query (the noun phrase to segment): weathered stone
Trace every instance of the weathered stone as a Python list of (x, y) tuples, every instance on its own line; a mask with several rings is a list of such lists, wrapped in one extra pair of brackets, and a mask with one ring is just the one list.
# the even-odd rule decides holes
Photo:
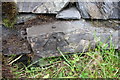
[[(58, 47), (62, 52), (66, 53), (67, 52), (71, 53), (76, 52), (83, 52), (87, 50), (91, 47), (92, 48), (94, 48), (96, 44), (100, 41), (104, 43), (106, 43), (110, 44), (110, 40), (114, 42), (112, 43), (116, 45), (115, 48), (118, 48), (118, 30), (110, 29), (112, 28), (97, 27), (97, 26), (95, 27), (91, 24), (83, 20), (78, 20), (80, 21), (58, 21), (47, 24), (42, 25), (34, 26), (30, 28), (27, 28), (27, 38), (35, 54), (41, 57), (59, 56), (60, 55), (57, 49)], [(110, 37), (108, 36), (113, 35)], [(95, 36), (96, 34), (97, 38)], [(108, 48), (110, 48), (109, 46)]]
[(90, 18), (90, 17), (87, 10), (86, 5), (84, 4), (87, 4), (83, 2), (79, 2), (76, 4), (79, 11), (80, 11), (82, 19), (83, 18)]
[(0, 22), (0, 26), (2, 23), (2, 19)]
[(4, 55), (17, 54), (25, 54), (30, 53), (29, 45), (27, 41), (22, 38), (19, 33), (15, 30), (9, 29), (3, 26), (2, 27), (2, 51)]
[(2, 24), (2, 3), (0, 1), (0, 24)]
[(114, 1), (113, 6), (111, 13), (109, 17), (111, 19), (120, 19), (120, 1), (118, 2), (115, 3)]
[(68, 4), (69, 0), (60, 0), (56, 2), (18, 2), (19, 12), (26, 12), (39, 13), (49, 13), (56, 14), (63, 8)]
[(62, 2), (46, 2), (44, 3), (40, 6), (39, 6), (33, 10), (33, 13), (52, 13), (56, 14), (57, 13), (64, 8), (67, 4), (69, 0), (65, 0)]
[(62, 11), (56, 15), (56, 18), (65, 19), (80, 19), (81, 17), (80, 13), (79, 12), (75, 7), (70, 7), (72, 8), (69, 8), (65, 10)]
[(31, 14), (19, 14), (17, 17), (17, 24), (23, 23), (30, 20), (37, 18), (37, 15)]
[(17, 2), (18, 7), (19, 11), (19, 12), (23, 12), (28, 13), (32, 12), (35, 7), (42, 4), (41, 2)]
[(2, 25), (0, 25), (0, 52), (2, 52)]
[(77, 7), (81, 14), (82, 18), (86, 18), (99, 19), (112, 19), (110, 18), (115, 19), (119, 19), (120, 17), (120, 4), (119, 6), (120, 2), (106, 2), (106, 0), (105, 0), (102, 2), (80, 2), (80, 0), (78, 0), (78, 3), (76, 3)]

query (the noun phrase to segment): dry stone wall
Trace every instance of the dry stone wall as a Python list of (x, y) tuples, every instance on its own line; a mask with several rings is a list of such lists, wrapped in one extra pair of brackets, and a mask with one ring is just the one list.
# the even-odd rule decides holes
[[(39, 13), (50, 13), (55, 14), (59, 12), (61, 10), (68, 4), (69, 0), (60, 0), (57, 2), (18, 2), (19, 12), (26, 12)], [(60, 2), (59, 3), (59, 1), (60, 1)], [(62, 1), (62, 2), (61, 3), (61, 1)]]
[(120, 17), (120, 2), (78, 2), (77, 5), (77, 7), (81, 14), (83, 18), (87, 18), (98, 19), (119, 19)]
[[(120, 2), (105, 2), (105, 0), (102, 2), (82, 2), (79, 0), (76, 1), (78, 2), (69, 2), (69, 0), (63, 0), (63, 2), (17, 2), (17, 5), (19, 9), (19, 15), (17, 16), (17, 20), (16, 27), (20, 26), (21, 24), (24, 25), (24, 23), (31, 21), (29, 20), (34, 20), (38, 21), (45, 22), (44, 24), (32, 25), (30, 25), (30, 27), (23, 28), (26, 30), (19, 30), (15, 31), (10, 29), (5, 28), (4, 26), (0, 28), (3, 32), (2, 34), (3, 44), (3, 51), (2, 51), (5, 55), (14, 54), (27, 54), (32, 52), (36, 54), (37, 56), (42, 57), (60, 56), (60, 55), (57, 49), (59, 48), (62, 52), (66, 53), (83, 52), (87, 51), (89, 48), (92, 49), (97, 45), (99, 41), (103, 42), (105, 45), (107, 42), (108, 46), (107, 49), (110, 49), (110, 41), (112, 41), (114, 46), (117, 50), (120, 46), (120, 40), (119, 42), (120, 36), (119, 38), (120, 23), (119, 18), (120, 20)], [(42, 14), (43, 15), (50, 15), (54, 14), (55, 15), (55, 19), (54, 21), (46, 22), (40, 18), (38, 20), (37, 16)], [(99, 20), (98, 21), (94, 21), (95, 20)], [(93, 21), (89, 21), (92, 20), (94, 20)], [(97, 23), (97, 25), (94, 24)]]
[[(81, 0), (77, 0), (77, 2), (75, 2), (75, 7), (76, 5), (77, 10), (76, 9), (71, 8), (67, 10), (64, 10), (64, 8), (68, 5), (70, 0), (64, 0), (61, 2), (57, 1), (59, 2), (18, 2), (19, 13), (20, 12), (24, 12), (28, 13), (29, 12), (33, 13), (37, 13), (58, 14), (56, 17), (57, 18), (63, 18), (65, 19), (69, 17), (70, 18), (72, 17), (68, 16), (73, 13), (71, 12), (75, 12), (76, 14), (70, 16), (74, 17), (73, 18), (73, 19), (77, 17), (75, 16), (77, 16), (79, 20), (81, 15), (81, 18), (85, 18), (100, 19), (119, 19), (120, 17), (120, 2), (109, 2), (105, 0), (102, 1), (104, 2), (81, 2)], [(78, 13), (77, 11), (78, 10), (79, 12), (79, 16), (77, 13)], [(62, 16), (57, 16), (59, 15), (64, 15)], [(73, 3), (72, 1), (71, 4)]]

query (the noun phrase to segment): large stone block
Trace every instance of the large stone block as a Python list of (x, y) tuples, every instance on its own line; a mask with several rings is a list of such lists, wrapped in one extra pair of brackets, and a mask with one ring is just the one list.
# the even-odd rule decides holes
[[(42, 25), (34, 26), (30, 28), (27, 28), (27, 38), (35, 54), (39, 56), (40, 57), (45, 57), (58, 56), (60, 55), (57, 49), (59, 48), (62, 52), (66, 53), (83, 52), (87, 51), (90, 48), (94, 48), (99, 41), (110, 44), (110, 41), (112, 41), (115, 46), (115, 48), (118, 48), (118, 30), (116, 30), (109, 28), (99, 27), (95, 27), (91, 24), (83, 20), (78, 20), (80, 21), (57, 21), (47, 24)], [(110, 48), (109, 45), (108, 48)]]
[(76, 3), (77, 7), (81, 14), (82, 18), (86, 18), (99, 19), (120, 19), (120, 2), (111, 2), (104, 0), (102, 1), (104, 2), (82, 2), (79, 0), (78, 1), (78, 3)]
[(42, 2), (18, 2), (19, 13), (20, 12), (25, 12), (29, 13), (27, 12), (38, 13), (49, 13), (56, 14), (61, 10), (68, 4), (69, 0), (58, 0), (60, 1), (57, 1), (53, 2), (55, 1), (47, 2), (48, 1), (44, 2), (46, 1)]
[(28, 42), (26, 42), (28, 41), (24, 39), (20, 36), (20, 32), (19, 34), (18, 31), (13, 29), (9, 29), (3, 26), (0, 28), (1, 31), (2, 29), (2, 51), (4, 55), (18, 54), (16, 55), (21, 54), (27, 54), (31, 52), (29, 46)]

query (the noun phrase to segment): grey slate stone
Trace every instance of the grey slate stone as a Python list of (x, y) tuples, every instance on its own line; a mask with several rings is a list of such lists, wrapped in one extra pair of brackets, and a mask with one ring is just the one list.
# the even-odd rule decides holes
[(76, 3), (77, 7), (81, 14), (81, 17), (84, 18), (90, 18), (90, 15), (88, 13), (88, 9), (87, 11), (86, 4), (88, 3), (83, 2), (80, 2)]
[(2, 52), (2, 25), (0, 23), (0, 52)]
[[(110, 29), (112, 28), (97, 27), (91, 26), (93, 25), (83, 20), (78, 20), (80, 21), (57, 21), (47, 24), (42, 25), (34, 26), (30, 28), (27, 28), (27, 37), (28, 41), (31, 45), (32, 49), (33, 49), (34, 53), (40, 57), (47, 57), (56, 56), (60, 56), (60, 55), (57, 49), (58, 47), (63, 53), (70, 52), (68, 53), (79, 52), (83, 52), (87, 51), (90, 47), (93, 48), (94, 48), (99, 41), (110, 44), (110, 40), (113, 41), (113, 44), (116, 45), (115, 48), (118, 48), (118, 41), (118, 30)], [(111, 35), (112, 35), (112, 37), (108, 37)], [(95, 36), (96, 33), (97, 39)], [(53, 27), (54, 25), (54, 29)], [(110, 48), (109, 46), (108, 48)]]
[(111, 19), (120, 19), (120, 1), (117, 3), (114, 2), (113, 4), (114, 8), (113, 8), (109, 17)]
[[(76, 6), (80, 13), (82, 17), (82, 18), (101, 19), (120, 19), (120, 2), (106, 2), (106, 0), (105, 0), (102, 2), (82, 2), (79, 0), (77, 0), (76, 5)], [(47, 14), (45, 13), (50, 14), (58, 14), (57, 17), (58, 18), (63, 18), (67, 19), (68, 18), (69, 20), (69, 16), (71, 18), (69, 15), (70, 13), (70, 15), (74, 15), (72, 14), (72, 10), (68, 10), (70, 9), (66, 10), (68, 11), (64, 10), (64, 6), (65, 8), (68, 4), (70, 0), (60, 0), (57, 2), (18, 2), (18, 4), (19, 12), (30, 13), (38, 13)], [(63, 11), (60, 13), (59, 13), (62, 9)], [(67, 15), (67, 11), (70, 12), (69, 14), (68, 13)], [(75, 12), (75, 14), (78, 14), (78, 12)], [(74, 18), (73, 16), (72, 19), (73, 18)], [(61, 15), (63, 16), (60, 16)], [(75, 17), (76, 18), (76, 15)]]
[(56, 18), (65, 19), (80, 19), (81, 17), (80, 13), (79, 12), (75, 7), (70, 7), (72, 8), (69, 8), (65, 10), (62, 11), (56, 15)]
[(60, 0), (56, 2), (18, 2), (18, 4), (19, 12), (23, 12), (30, 13), (30, 12), (33, 13), (47, 13), (56, 14), (63, 8), (68, 4), (69, 0)]
[(41, 2), (17, 2), (18, 7), (19, 11), (19, 12), (23, 12), (28, 13), (32, 12), (35, 7), (42, 4)]
[(2, 3), (0, 1), (0, 24), (2, 24)]
[(16, 24), (24, 23), (24, 22), (37, 18), (37, 15), (31, 14), (19, 14), (17, 17), (17, 23)]
[(106, 2), (105, 0), (102, 2), (80, 2), (80, 0), (78, 0), (78, 3), (76, 3), (78, 9), (81, 14), (82, 18), (86, 18), (99, 19), (120, 19), (120, 2)]
[(15, 54), (17, 55), (22, 54), (27, 54), (31, 52), (29, 48), (29, 45), (27, 41), (23, 39), (20, 35), (20, 33), (18, 33), (18, 31), (11, 29), (5, 28), (7, 27), (2, 26), (2, 51), (4, 55), (8, 55)]

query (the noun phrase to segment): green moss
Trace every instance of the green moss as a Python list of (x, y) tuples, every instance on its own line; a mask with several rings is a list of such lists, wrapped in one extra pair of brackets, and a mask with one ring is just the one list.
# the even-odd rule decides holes
[(14, 25), (16, 22), (18, 11), (17, 7), (15, 2), (3, 2), (2, 5), (2, 21), (4, 26), (5, 24), (5, 26), (10, 28), (14, 27)]

